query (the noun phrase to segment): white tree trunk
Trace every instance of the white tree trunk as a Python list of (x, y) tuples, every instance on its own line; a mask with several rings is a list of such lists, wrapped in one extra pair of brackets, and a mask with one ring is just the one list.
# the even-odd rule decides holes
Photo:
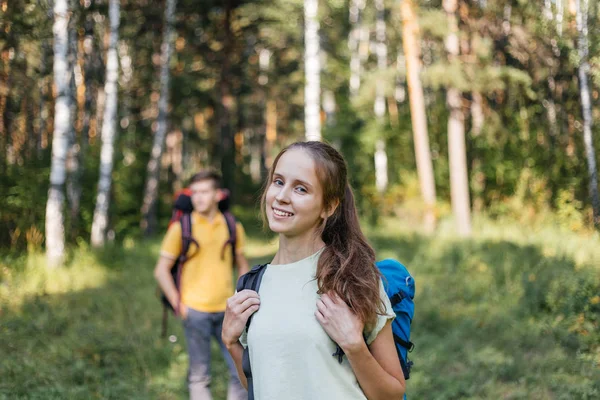
[(268, 82), (268, 73), (271, 55), (271, 51), (263, 48), (258, 51), (259, 59), (259, 65), (260, 71), (258, 79), (260, 90), (260, 123), (254, 136), (251, 152), (251, 157), (250, 170), (253, 183), (258, 184), (262, 181), (267, 172), (266, 163), (266, 141), (267, 119), (266, 104), (267, 106), (267, 90), (266, 86)]
[(564, 6), (563, 1), (565, 0), (556, 0), (556, 5), (557, 9), (556, 14), (556, 26), (557, 32), (559, 36), (562, 36), (562, 28), (564, 12)]
[[(67, 179), (66, 190), (70, 212), (70, 230), (74, 233), (76, 229), (80, 206), (81, 192), (81, 183), (80, 181), (82, 173), (81, 160), (81, 145), (77, 140), (76, 124), (77, 120), (77, 93), (79, 88), (83, 85), (82, 78), (82, 74), (78, 64), (77, 27), (72, 20), (69, 29), (69, 52), (68, 59), (70, 64), (69, 66), (71, 94), (71, 108), (69, 136), (69, 148), (67, 156)], [(75, 12), (78, 3), (70, 0), (72, 12)]]
[(576, 4), (577, 8), (577, 13), (576, 18), (579, 37), (578, 44), (578, 53), (580, 58), (578, 71), (581, 101), (582, 105), (584, 141), (589, 177), (589, 191), (593, 212), (594, 226), (600, 230), (600, 201), (598, 193), (598, 176), (592, 134), (592, 115), (590, 95), (588, 81), (588, 75), (590, 68), (588, 60), (589, 49), (588, 44), (588, 28), (587, 24), (588, 14), (588, 0), (577, 0)]
[[(450, 111), (448, 125), (448, 135), (451, 193), (451, 202), (458, 234), (462, 236), (469, 236), (471, 232), (470, 201), (466, 155), (464, 116), (462, 109), (462, 96), (458, 88), (450, 87), (447, 90), (447, 105)], [(449, 30), (445, 43), (449, 62), (455, 61), (459, 54), (458, 24), (456, 14), (457, 0), (443, 0), (443, 7), (447, 14)]]
[(348, 44), (351, 55), (350, 64), (350, 71), (351, 73), (349, 82), (350, 88), (350, 94), (352, 97), (356, 96), (360, 88), (361, 80), (362, 64), (359, 52), (362, 27), (362, 13), (364, 12), (365, 4), (365, 0), (351, 0), (349, 11), (349, 20), (351, 28), (349, 35)]
[(66, 176), (66, 161), (68, 146), (68, 139), (70, 116), (70, 102), (71, 98), (68, 68), (68, 33), (69, 9), (67, 0), (56, 0), (54, 7), (54, 23), (53, 27), (54, 45), (54, 77), (57, 93), (55, 105), (55, 113), (50, 181), (46, 213), (45, 233), (46, 237), (46, 254), (49, 267), (59, 266), (64, 260), (65, 239), (64, 220), (64, 187)]
[(120, 9), (119, 0), (110, 0), (109, 7), (109, 19), (110, 27), (109, 46), (107, 58), (105, 89), (106, 99), (102, 129), (102, 143), (100, 165), (100, 171), (96, 204), (93, 219), (91, 235), (91, 244), (95, 247), (100, 247), (104, 245), (108, 223), (108, 215), (114, 155), (114, 142), (117, 131), (118, 74), (119, 70), (117, 50), (119, 24), (120, 20)]
[(381, 139), (377, 139), (376, 144), (374, 159), (376, 179), (376, 189), (380, 194), (384, 193), (387, 187), (388, 183), (388, 173), (387, 175), (388, 161), (386, 151), (386, 145), (384, 140), (380, 138)]
[(382, 120), (385, 114), (385, 83), (383, 79), (383, 74), (387, 68), (387, 50), (386, 35), (385, 12), (385, 7), (384, 0), (375, 0), (375, 5), (377, 13), (376, 26), (376, 43), (377, 65), (379, 73), (376, 84), (376, 94), (374, 106), (374, 110), (376, 117), (380, 120)]
[(305, 105), (305, 134), (306, 140), (312, 140), (321, 141), (320, 101), (320, 61), (319, 24), (317, 18), (318, 4), (318, 0), (304, 0), (305, 30), (305, 97), (304, 101)]
[(553, 16), (552, 5), (551, 6), (552, 1), (550, 0), (544, 0), (544, 7), (543, 14), (546, 19), (551, 20), (553, 19), (554, 15)]
[(156, 210), (156, 205), (158, 193), (160, 166), (160, 162), (163, 151), (167, 129), (167, 118), (169, 99), (169, 89), (170, 73), (169, 66), (175, 37), (173, 28), (175, 19), (176, 0), (167, 0), (165, 11), (165, 21), (161, 51), (160, 92), (160, 96), (158, 106), (159, 111), (157, 121), (157, 126), (152, 147), (150, 159), (147, 166), (147, 174), (142, 209), (142, 215), (141, 228), (147, 234), (152, 234), (156, 228), (157, 223)]
[[(382, 127), (384, 120), (386, 107), (385, 98), (385, 83), (383, 79), (384, 72), (387, 68), (387, 47), (386, 38), (385, 7), (384, 0), (375, 0), (375, 5), (377, 13), (376, 26), (376, 44), (377, 64), (379, 73), (376, 84), (376, 95), (374, 105), (374, 111), (377, 119)], [(379, 193), (384, 193), (388, 185), (388, 180), (386, 144), (384, 138), (377, 138), (374, 159), (376, 179), (376, 187)]]
[(402, 7), (403, 29), (403, 43), (406, 62), (407, 79), (415, 152), (416, 163), (422, 197), (425, 205), (424, 228), (426, 232), (434, 232), (436, 225), (436, 217), (435, 210), (436, 196), (435, 183), (429, 142), (423, 90), (420, 78), (420, 47), (418, 43), (418, 23), (414, 5), (412, 0), (403, 0)]
[(83, 41), (84, 77), (85, 97), (82, 117), (81, 142), (83, 146), (87, 146), (89, 139), (89, 135), (91, 119), (91, 111), (93, 100), (92, 81), (93, 69), (92, 60), (98, 55), (93, 55), (94, 51), (94, 27), (95, 23), (92, 15), (87, 8), (85, 9), (86, 15), (84, 25), (84, 30), (85, 32)]

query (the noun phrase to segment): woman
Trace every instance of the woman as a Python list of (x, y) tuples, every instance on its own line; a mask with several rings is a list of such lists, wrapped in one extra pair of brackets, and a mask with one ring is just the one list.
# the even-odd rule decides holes
[[(405, 382), (393, 340), (391, 321), (394, 315), (376, 267), (374, 251), (367, 242), (360, 228), (352, 192), (348, 183), (346, 163), (338, 151), (323, 142), (299, 142), (289, 146), (276, 157), (262, 196), (261, 206), (263, 215), (272, 231), (279, 234), (279, 250), (263, 275), (259, 293), (249, 290), (242, 290), (229, 299), (223, 324), (222, 339), (232, 356), (243, 384), (247, 386), (242, 367), (243, 346), (249, 345), (255, 400), (304, 400), (401, 399), (405, 389)], [(341, 362), (333, 355), (338, 345), (345, 354)], [(256, 312), (247, 336), (244, 330), (248, 318)]]

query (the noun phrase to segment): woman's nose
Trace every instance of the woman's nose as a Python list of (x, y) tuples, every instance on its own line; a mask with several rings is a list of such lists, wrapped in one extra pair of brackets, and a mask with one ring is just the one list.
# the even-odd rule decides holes
[(286, 186), (282, 186), (276, 196), (276, 200), (281, 203), (288, 203), (289, 201), (289, 190)]

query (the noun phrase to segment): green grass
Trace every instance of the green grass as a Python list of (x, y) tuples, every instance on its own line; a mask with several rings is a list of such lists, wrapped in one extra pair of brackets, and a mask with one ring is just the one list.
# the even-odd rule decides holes
[[(412, 337), (417, 346), (412, 355), (415, 365), (407, 392), (410, 399), (591, 399), (600, 397), (600, 241), (597, 234), (578, 235), (556, 228), (536, 228), (478, 220), (472, 240), (460, 240), (443, 224), (436, 236), (424, 236), (414, 231), (399, 228), (400, 221), (390, 221), (387, 226), (368, 229), (368, 234), (378, 253), (378, 258), (395, 257), (407, 265), (417, 282), (416, 312)], [(180, 324), (171, 317), (169, 333), (178, 337), (175, 343), (159, 338), (162, 312), (157, 300), (152, 272), (158, 249), (158, 241), (136, 242), (129, 240), (121, 247), (111, 247), (98, 253), (82, 247), (71, 255), (68, 267), (47, 272), (39, 255), (4, 258), (0, 266), (0, 398), (13, 399), (112, 399), (181, 399), (187, 396), (185, 381), (187, 358)], [(259, 230), (251, 231), (247, 249), (253, 263), (268, 260), (276, 249), (274, 241), (260, 241)], [(226, 369), (214, 344), (213, 392), (216, 400), (226, 398)]]

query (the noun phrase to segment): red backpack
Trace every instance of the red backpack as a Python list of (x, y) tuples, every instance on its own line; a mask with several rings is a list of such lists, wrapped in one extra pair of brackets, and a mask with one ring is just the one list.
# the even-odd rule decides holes
[[(181, 235), (182, 244), (181, 251), (174, 265), (171, 269), (171, 273), (176, 287), (179, 292), (180, 286), (181, 274), (185, 263), (189, 257), (188, 253), (192, 244), (195, 248), (191, 254), (195, 254), (200, 248), (199, 244), (192, 236), (192, 229), (191, 214), (193, 210), (193, 206), (191, 200), (191, 190), (187, 187), (175, 193), (171, 218), (169, 222), (169, 227), (174, 223), (181, 223)], [(219, 210), (225, 218), (229, 234), (229, 237), (223, 245), (221, 251), (221, 258), (224, 258), (226, 247), (230, 244), (232, 255), (232, 265), (235, 265), (235, 251), (237, 239), (236, 220), (229, 209), (230, 203), (230, 192), (226, 189), (221, 190), (222, 195), (218, 205)], [(162, 336), (166, 336), (168, 312), (169, 309), (177, 315), (179, 314), (179, 307), (175, 310), (161, 290), (161, 300), (163, 304), (163, 323)]]

